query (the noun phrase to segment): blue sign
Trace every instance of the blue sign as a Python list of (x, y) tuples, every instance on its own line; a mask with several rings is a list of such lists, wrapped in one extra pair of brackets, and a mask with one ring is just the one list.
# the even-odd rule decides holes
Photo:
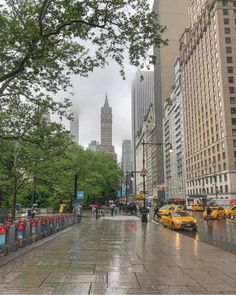
[(84, 191), (77, 191), (77, 200), (83, 200), (84, 198)]
[(121, 197), (121, 192), (119, 190), (117, 193), (117, 197)]

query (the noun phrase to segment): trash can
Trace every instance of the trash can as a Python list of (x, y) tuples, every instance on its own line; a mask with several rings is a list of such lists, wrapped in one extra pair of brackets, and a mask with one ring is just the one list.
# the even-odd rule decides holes
[(144, 222), (148, 222), (148, 216), (147, 218), (148, 214), (148, 211), (146, 207), (142, 207), (141, 210), (141, 221)]

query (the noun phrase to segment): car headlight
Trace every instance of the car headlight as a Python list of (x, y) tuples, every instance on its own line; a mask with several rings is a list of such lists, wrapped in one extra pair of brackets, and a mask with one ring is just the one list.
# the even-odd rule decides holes
[(195, 219), (192, 221), (195, 223), (197, 223), (197, 220)]
[(176, 220), (176, 223), (179, 224), (181, 222), (178, 220)]

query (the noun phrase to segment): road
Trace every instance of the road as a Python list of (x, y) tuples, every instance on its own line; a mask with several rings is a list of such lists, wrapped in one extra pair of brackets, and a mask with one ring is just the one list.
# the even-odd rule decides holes
[(202, 213), (192, 213), (198, 221), (198, 232), (196, 233), (189, 231), (180, 231), (184, 234), (195, 239), (211, 245), (213, 245), (227, 251), (232, 252), (236, 255), (236, 220), (223, 220), (225, 219), (219, 220), (205, 221), (202, 217)]

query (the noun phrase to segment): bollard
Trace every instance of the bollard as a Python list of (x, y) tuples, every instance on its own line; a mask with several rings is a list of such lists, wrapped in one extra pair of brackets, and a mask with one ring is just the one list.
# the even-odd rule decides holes
[(31, 241), (32, 243), (37, 241), (38, 240), (38, 236), (37, 225), (38, 224), (37, 220), (33, 219), (31, 219)]
[(21, 248), (25, 246), (25, 222), (24, 220), (20, 220), (18, 221), (17, 232), (17, 237), (18, 247)]
[(8, 248), (6, 244), (7, 228), (5, 225), (1, 225), (0, 228), (0, 254), (3, 255), (7, 254), (8, 252)]

